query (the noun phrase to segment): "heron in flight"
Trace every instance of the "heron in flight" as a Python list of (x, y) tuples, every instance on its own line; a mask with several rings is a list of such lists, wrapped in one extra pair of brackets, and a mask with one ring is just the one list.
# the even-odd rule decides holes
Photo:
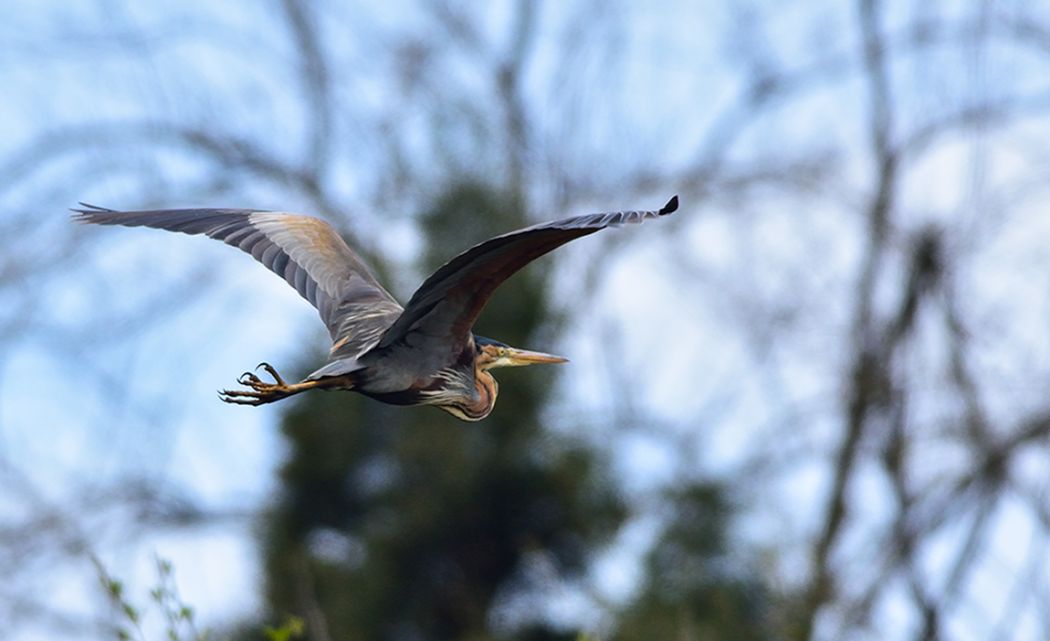
[(258, 365), (274, 379), (271, 383), (248, 371), (236, 380), (245, 389), (221, 390), (219, 398), (228, 403), (255, 405), (273, 402), (312, 389), (351, 390), (393, 405), (435, 405), (461, 419), (473, 422), (487, 417), (496, 402), (498, 386), (489, 369), (566, 361), (563, 357), (516, 348), (472, 333), (472, 326), (496, 288), (526, 264), (568, 242), (608, 227), (669, 215), (679, 207), (677, 195), (659, 210), (588, 214), (540, 224), (494, 237), (459, 254), (428, 277), (403, 308), (335, 231), (321, 219), (291, 213), (245, 209), (189, 209), (118, 211), (81, 203), (73, 218), (81, 222), (108, 225), (145, 226), (196, 235), (202, 234), (242, 249), (290, 284), (317, 309), (332, 338), (329, 362), (298, 383), (287, 383), (269, 363)]

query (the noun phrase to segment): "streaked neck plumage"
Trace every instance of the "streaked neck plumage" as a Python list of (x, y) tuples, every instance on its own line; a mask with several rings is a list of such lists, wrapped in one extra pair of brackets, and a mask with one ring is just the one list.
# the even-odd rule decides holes
[(478, 421), (487, 417), (494, 407), (498, 393), (498, 384), (492, 375), (486, 371), (482, 370), (475, 365), (474, 388), (476, 393), (458, 395), (449, 402), (437, 405), (442, 409), (462, 420), (469, 421)]

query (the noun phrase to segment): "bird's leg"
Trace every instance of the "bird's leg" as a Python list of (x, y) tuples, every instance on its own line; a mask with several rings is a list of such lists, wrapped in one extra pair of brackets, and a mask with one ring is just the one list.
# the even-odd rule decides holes
[(221, 400), (228, 403), (251, 405), (259, 405), (276, 401), (301, 392), (324, 385), (321, 381), (314, 380), (291, 384), (287, 384), (272, 366), (265, 362), (258, 365), (257, 369), (262, 368), (274, 378), (274, 383), (265, 382), (252, 372), (244, 372), (236, 381), (251, 390), (222, 390), (219, 394)]

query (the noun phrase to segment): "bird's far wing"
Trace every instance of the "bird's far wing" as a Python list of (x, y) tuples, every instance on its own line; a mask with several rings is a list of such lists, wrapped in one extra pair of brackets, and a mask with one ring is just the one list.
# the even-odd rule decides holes
[(673, 213), (678, 208), (678, 199), (675, 195), (661, 210), (602, 213), (579, 216), (537, 225), (492, 238), (463, 252), (438, 269), (417, 289), (401, 315), (385, 333), (376, 349), (384, 349), (400, 342), (414, 346), (433, 340), (464, 341), (479, 314), (494, 291), (502, 282), (533, 260), (574, 239), (594, 233), (608, 226), (635, 223)]
[(237, 209), (190, 209), (123, 211), (110, 210), (81, 203), (84, 209), (74, 209), (75, 219), (81, 222), (108, 225), (143, 226), (191, 234), (203, 234), (242, 249), (289, 283), (318, 310), (332, 337), (334, 352), (347, 353), (353, 348), (362, 346), (362, 339), (371, 334), (370, 347), (403, 309), (380, 284), (370, 270), (328, 224), (316, 218), (288, 213)]

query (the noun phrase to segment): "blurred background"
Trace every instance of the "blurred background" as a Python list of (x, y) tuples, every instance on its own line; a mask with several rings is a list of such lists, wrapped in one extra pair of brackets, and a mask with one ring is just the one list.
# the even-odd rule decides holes
[[(13, 0), (5, 3), (0, 37), (0, 577), (0, 619), (8, 639), (198, 638), (257, 639), (294, 615), (310, 640), (809, 639), (1021, 640), (1050, 638), (1050, 207), (1050, 4), (1018, 1), (500, 0), (495, 2), (268, 0), (249, 3)], [(250, 207), (312, 213), (333, 222), (403, 302), (428, 272), (472, 243), (526, 224), (595, 211), (657, 208), (677, 192), (683, 208), (668, 220), (594, 235), (546, 257), (503, 286), (476, 328), (483, 335), (572, 358), (567, 366), (500, 371), (501, 399), (487, 421), (466, 425), (432, 408), (392, 408), (349, 394), (312, 394), (261, 408), (226, 406), (214, 394), (262, 359), (301, 375), (322, 363), (328, 341), (313, 309), (251, 258), (215, 241), (158, 232), (71, 225), (67, 208), (81, 201), (117, 208)]]

